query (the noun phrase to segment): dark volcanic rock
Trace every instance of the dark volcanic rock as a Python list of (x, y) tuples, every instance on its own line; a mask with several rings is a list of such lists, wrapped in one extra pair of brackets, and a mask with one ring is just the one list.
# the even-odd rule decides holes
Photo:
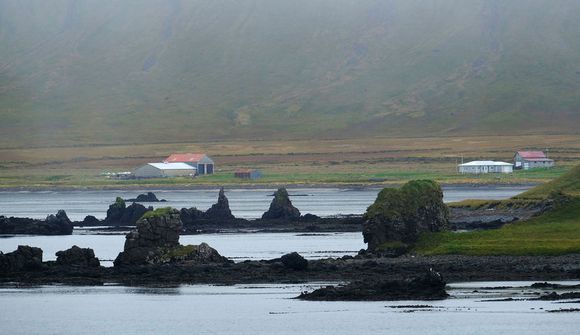
[(427, 180), (409, 181), (399, 189), (385, 188), (379, 194), (376, 200), (367, 210), (364, 216), (363, 232), (364, 240), (368, 245), (368, 249), (372, 251), (387, 249), (394, 241), (397, 248), (401, 246), (396, 242), (409, 243), (415, 242), (421, 232), (433, 232), (445, 230), (448, 224), (448, 208), (443, 202), (443, 192), (437, 183)]
[(296, 270), (306, 270), (308, 266), (308, 260), (307, 260), (302, 256), (296, 252), (292, 252), (292, 253), (284, 255), (280, 258), (281, 261), (284, 266), (291, 269)]
[(226, 258), (221, 256), (217, 251), (206, 244), (202, 244), (198, 246), (189, 245), (183, 246), (179, 244), (179, 235), (183, 227), (178, 210), (169, 208), (160, 208), (143, 216), (137, 223), (137, 231), (130, 232), (126, 237), (124, 251), (120, 253), (114, 262), (115, 267), (131, 265), (161, 264), (179, 262), (210, 263), (228, 262)]
[(93, 249), (87, 248), (81, 248), (75, 245), (69, 249), (62, 251), (58, 251), (56, 254), (57, 258), (56, 263), (59, 265), (73, 266), (84, 267), (96, 267), (100, 266), (100, 261), (95, 257)]
[(180, 211), (180, 216), (183, 224), (185, 225), (189, 225), (194, 224), (200, 221), (205, 219), (205, 213), (202, 211), (194, 207), (190, 208), (182, 208)]
[(49, 215), (45, 220), (41, 220), (26, 218), (17, 218), (13, 217), (7, 218), (0, 215), (0, 234), (20, 234), (43, 235), (71, 235), (73, 230), (73, 225), (67, 216), (65, 210), (59, 210), (56, 215)]
[(91, 215), (87, 215), (80, 224), (82, 226), (98, 226), (102, 224), (101, 220), (97, 219), (96, 217)]
[(236, 218), (232, 214), (229, 206), (229, 202), (222, 187), (219, 192), (218, 199), (217, 203), (216, 203), (210, 208), (205, 212), (205, 218), (211, 220), (216, 220), (220, 221), (227, 220), (233, 220)]
[(137, 198), (131, 199), (127, 199), (124, 201), (129, 202), (166, 202), (166, 200), (164, 199), (159, 200), (153, 192), (148, 192), (145, 194), (141, 194), (137, 196)]
[(303, 300), (324, 301), (377, 301), (400, 300), (432, 300), (445, 299), (448, 295), (445, 290), (445, 283), (439, 273), (431, 270), (423, 276), (408, 280), (392, 281), (369, 280), (365, 281), (358, 281), (342, 286), (329, 286), (321, 288), (310, 293), (303, 293), (298, 298)]
[(124, 225), (135, 225), (138, 220), (147, 212), (154, 209), (151, 207), (147, 208), (140, 204), (134, 203), (127, 207), (125, 201), (121, 198), (117, 196), (115, 203), (112, 204), (107, 211), (107, 215), (103, 224), (115, 226)]
[(13, 252), (5, 254), (0, 252), (0, 273), (6, 273), (22, 271), (33, 271), (42, 268), (42, 249), (28, 246), (18, 246), (17, 250)]
[(272, 201), (270, 205), (269, 210), (262, 215), (262, 219), (269, 220), (279, 220), (279, 219), (292, 221), (296, 221), (300, 219), (300, 212), (297, 208), (293, 206), (289, 198), (288, 191), (284, 188), (279, 188), (276, 192)]

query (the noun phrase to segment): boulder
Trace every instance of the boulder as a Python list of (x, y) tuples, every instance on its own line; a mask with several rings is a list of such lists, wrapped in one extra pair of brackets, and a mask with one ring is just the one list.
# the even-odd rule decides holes
[(153, 192), (148, 192), (145, 194), (141, 194), (136, 197), (137, 198), (129, 199), (124, 200), (127, 202), (166, 202), (166, 200), (164, 199), (159, 200)]
[(69, 266), (84, 267), (99, 267), (100, 265), (98, 258), (96, 258), (92, 249), (88, 248), (81, 248), (75, 245), (69, 249), (62, 251), (58, 251), (56, 254), (57, 258), (56, 263), (59, 265)]
[(282, 256), (280, 259), (283, 265), (287, 268), (299, 271), (304, 270), (306, 270), (308, 266), (308, 260), (307, 260), (302, 256), (296, 252), (293, 252)]
[(0, 252), (0, 273), (8, 273), (12, 272), (36, 270), (42, 268), (42, 261), (43, 251), (39, 248), (27, 246), (18, 246), (17, 250), (13, 252), (4, 254)]
[(82, 226), (98, 226), (102, 224), (102, 222), (94, 216), (90, 215), (87, 215), (80, 224)]
[(293, 206), (289, 198), (288, 191), (284, 188), (279, 188), (276, 192), (272, 201), (270, 205), (269, 210), (262, 215), (262, 219), (271, 220), (283, 220), (296, 221), (300, 219), (300, 212), (297, 208)]
[(217, 203), (211, 206), (205, 213), (205, 218), (209, 220), (215, 220), (222, 221), (233, 220), (236, 218), (232, 214), (229, 206), (229, 202), (225, 194), (223, 186), (219, 191)]
[(368, 251), (379, 251), (392, 248), (399, 249), (416, 241), (421, 232), (435, 232), (447, 229), (449, 219), (448, 208), (443, 202), (443, 192), (438, 184), (429, 180), (409, 181), (399, 189), (385, 188), (379, 193), (376, 200), (367, 210), (363, 218), (363, 232), (364, 242), (368, 243)]

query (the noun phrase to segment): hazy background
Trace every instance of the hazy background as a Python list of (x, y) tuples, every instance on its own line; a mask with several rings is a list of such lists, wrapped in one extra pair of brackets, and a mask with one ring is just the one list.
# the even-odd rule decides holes
[(401, 136), (542, 133), (578, 133), (580, 97), (580, 1), (570, 0), (288, 0), (201, 1), (197, 0), (0, 0), (0, 142), (2, 147), (93, 144), (104, 143), (150, 143), (245, 138), (257, 139), (322, 138), (373, 136)]

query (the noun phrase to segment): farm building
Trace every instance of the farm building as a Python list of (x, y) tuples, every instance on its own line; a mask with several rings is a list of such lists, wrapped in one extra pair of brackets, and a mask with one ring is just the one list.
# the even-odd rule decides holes
[(205, 154), (201, 153), (185, 153), (183, 154), (173, 154), (168, 157), (163, 161), (166, 163), (183, 163), (191, 165), (197, 169), (197, 174), (201, 175), (208, 174), (213, 174), (215, 169), (214, 168), (214, 161)]
[(194, 176), (196, 173), (196, 168), (188, 164), (182, 163), (148, 163), (136, 169), (134, 174), (136, 178), (154, 178), (171, 177), (190, 176)]
[(236, 178), (247, 179), (252, 179), (250, 180), (258, 179), (262, 177), (262, 174), (260, 170), (252, 169), (241, 169), (235, 171), (234, 175)]
[(472, 174), (495, 173), (513, 173), (513, 165), (510, 163), (494, 161), (473, 161), (466, 163), (458, 165), (458, 171), (463, 174), (468, 173)]
[(514, 157), (514, 165), (516, 169), (524, 169), (524, 170), (536, 168), (549, 168), (554, 166), (554, 160), (548, 158), (544, 152), (540, 151), (517, 151)]

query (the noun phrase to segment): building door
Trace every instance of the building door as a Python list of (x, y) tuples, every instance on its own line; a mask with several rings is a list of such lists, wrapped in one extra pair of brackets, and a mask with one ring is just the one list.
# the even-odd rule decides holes
[(209, 174), (213, 174), (213, 168), (214, 168), (213, 164), (207, 164), (206, 167), (207, 165), (206, 171), (207, 169), (206, 173)]
[(198, 174), (200, 175), (204, 175), (206, 173), (205, 168), (206, 165), (204, 164), (198, 164)]

